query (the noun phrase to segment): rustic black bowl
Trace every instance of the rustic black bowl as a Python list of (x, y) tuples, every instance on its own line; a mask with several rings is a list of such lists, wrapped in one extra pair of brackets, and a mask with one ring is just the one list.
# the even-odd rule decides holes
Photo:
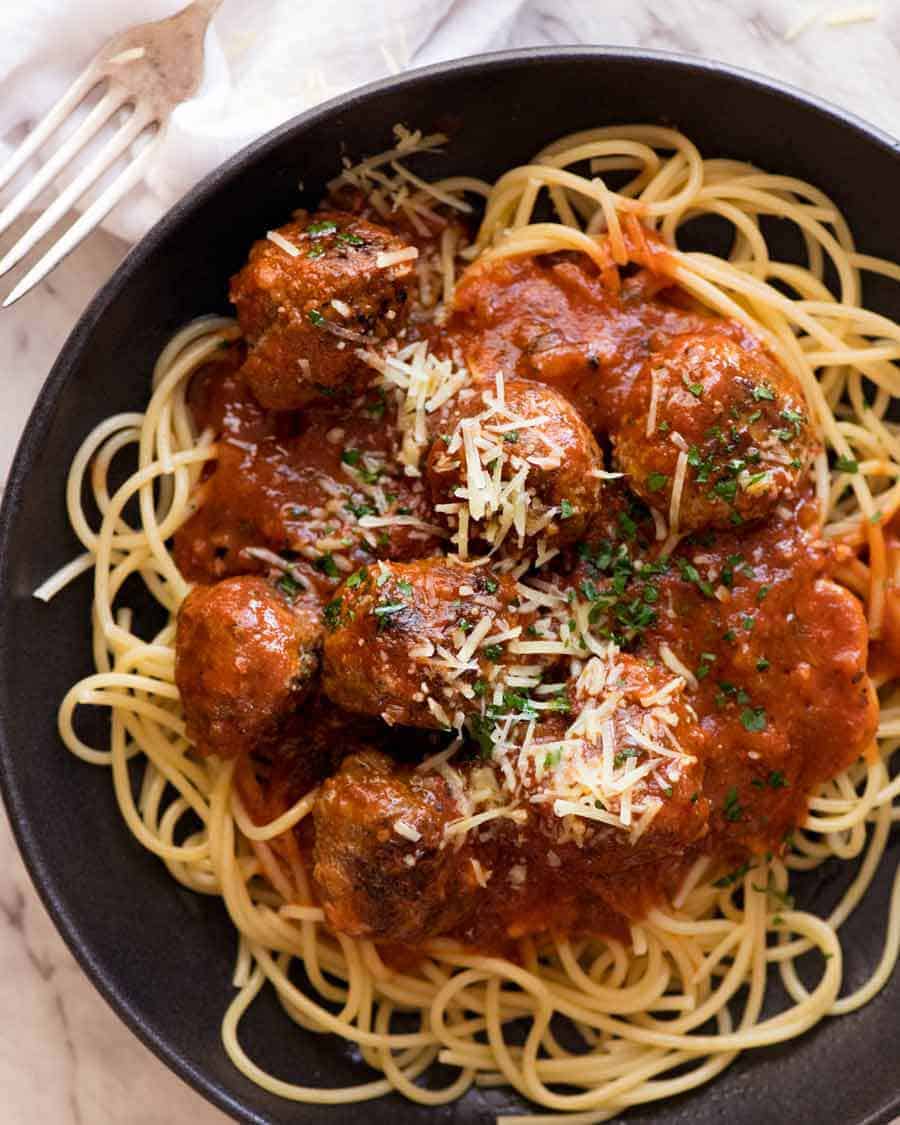
[[(360, 155), (388, 147), (393, 123), (447, 127), (455, 134), (447, 152), (424, 161), (426, 174), (472, 173), (490, 179), (563, 133), (601, 124), (651, 121), (677, 124), (708, 154), (738, 158), (810, 180), (833, 195), (848, 217), (864, 251), (900, 261), (900, 155), (896, 141), (835, 108), (753, 75), (692, 59), (635, 50), (564, 48), (498, 54), (434, 67), (382, 81), (304, 114), (253, 144), (194, 188), (136, 247), (80, 319), (42, 390), (17, 453), (0, 517), (0, 765), (9, 816), (34, 882), (61, 933), (102, 994), (142, 1040), (196, 1089), (243, 1122), (332, 1122), (344, 1120), (485, 1122), (517, 1100), (503, 1093), (472, 1091), (460, 1104), (432, 1112), (395, 1097), (349, 1109), (296, 1106), (263, 1093), (233, 1069), (220, 1046), (219, 1023), (228, 1000), (236, 937), (219, 902), (180, 890), (160, 863), (136, 844), (119, 819), (107, 772), (77, 762), (60, 745), (55, 726), (57, 703), (73, 681), (92, 670), (89, 644), (90, 582), (82, 578), (47, 606), (32, 599), (33, 588), (80, 549), (67, 525), (63, 484), (73, 454), (92, 425), (113, 412), (143, 408), (154, 358), (175, 329), (198, 314), (227, 309), (226, 283), (259, 233), (282, 222), (302, 202), (314, 203), (345, 152)], [(886, 1122), (900, 1111), (900, 975), (862, 1012), (823, 1023), (800, 1040), (745, 1056), (709, 1087), (635, 1112), (628, 1120), (756, 1125), (765, 1120), (841, 1125)], [(280, 1076), (307, 1084), (338, 1085), (362, 1081), (368, 1072), (338, 1040), (297, 1031), (268, 996), (247, 1020), (242, 1036), (257, 1058)], [(891, 875), (900, 851), (896, 834), (873, 889), (844, 931), (848, 987), (864, 980), (880, 957)], [(802, 883), (802, 902), (826, 910), (847, 879), (846, 865), (834, 864)], [(895, 285), (872, 283), (867, 302), (900, 319), (900, 293)]]

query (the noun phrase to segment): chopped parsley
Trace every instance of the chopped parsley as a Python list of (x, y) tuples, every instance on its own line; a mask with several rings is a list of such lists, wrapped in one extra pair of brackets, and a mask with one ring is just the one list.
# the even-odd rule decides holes
[(361, 246), (365, 245), (365, 240), (359, 236), (348, 232), (339, 232), (336, 236), (337, 241), (348, 245), (357, 246)]
[(373, 608), (373, 613), (377, 619), (377, 631), (381, 632), (390, 626), (395, 615), (407, 608), (404, 602), (396, 602), (394, 603), (381, 603)]
[(329, 220), (325, 220), (309, 225), (305, 233), (313, 238), (335, 233), (338, 228), (336, 222)]
[(340, 577), (340, 572), (334, 561), (332, 554), (330, 552), (323, 555), (313, 563), (314, 567), (329, 578), (336, 578)]
[[(583, 579), (580, 585), (581, 594), (590, 602), (589, 621), (600, 636), (614, 641), (622, 647), (628, 647), (638, 640), (642, 633), (657, 620), (656, 604), (660, 594), (654, 580), (669, 569), (669, 560), (665, 557), (639, 568), (633, 563), (627, 544), (602, 541), (594, 546), (583, 542), (576, 549), (592, 576), (601, 576), (607, 580), (601, 587), (592, 577)], [(628, 517), (630, 526), (636, 528), (636, 524)]]
[(791, 409), (785, 408), (780, 413), (781, 418), (788, 422), (797, 429), (804, 423), (805, 419), (804, 415), (800, 412)]
[(368, 576), (368, 572), (366, 567), (362, 567), (351, 575), (346, 581), (345, 585), (349, 589), (353, 589), (359, 586)]
[(507, 443), (514, 444), (519, 441), (519, 430), (511, 430), (503, 434), (503, 440)]
[(741, 713), (740, 719), (743, 726), (749, 732), (759, 732), (767, 729), (767, 719), (766, 712), (764, 707), (745, 707)]
[(556, 711), (565, 714), (571, 713), (571, 704), (565, 693), (561, 692), (559, 695), (549, 701), (549, 710)]
[(769, 669), (770, 665), (770, 661), (766, 658), (763, 657), (758, 660), (756, 664), (756, 671), (763, 672)]
[(682, 559), (678, 560), (679, 567), (683, 579), (697, 586), (706, 597), (714, 598), (714, 592), (710, 583), (706, 580), (702, 579), (696, 567)]
[(325, 606), (323, 612), (323, 617), (325, 625), (328, 630), (332, 632), (339, 627), (340, 622), (342, 603), (342, 598), (336, 598)]
[(711, 665), (715, 662), (717, 658), (715, 653), (704, 652), (700, 654), (700, 662), (696, 670), (696, 677), (701, 680), (707, 677), (711, 669)]
[(702, 383), (692, 382), (686, 372), (682, 374), (682, 380), (683, 384), (690, 393), (698, 399), (702, 397), (704, 388)]
[(498, 644), (493, 644), (487, 646), (482, 650), (486, 659), (492, 662), (498, 662), (502, 656), (502, 647)]
[(637, 531), (637, 525), (633, 518), (626, 512), (620, 512), (618, 519), (619, 526), (624, 538), (628, 540), (634, 539)]
[(711, 459), (702, 459), (699, 449), (695, 446), (691, 446), (688, 451), (687, 457), (688, 465), (696, 470), (696, 478), (699, 483), (705, 483), (713, 470), (713, 465)]
[(737, 492), (737, 481), (733, 479), (724, 479), (716, 482), (711, 490), (711, 494), (720, 498), (729, 503), (733, 503)]
[(479, 745), (480, 753), (483, 760), (492, 757), (494, 746), (493, 736), (494, 724), (492, 720), (479, 714), (474, 714), (469, 717), (468, 723), (470, 732)]
[(755, 401), (774, 401), (775, 395), (771, 387), (767, 384), (763, 383), (753, 388), (752, 392), (752, 396)]
[(728, 589), (733, 589), (734, 573), (735, 567), (739, 566), (744, 562), (743, 557), (739, 554), (733, 554), (728, 556), (722, 570), (721, 579), (724, 586)]
[(386, 408), (386, 397), (385, 393), (382, 389), (378, 388), (374, 393), (376, 397), (374, 401), (366, 404), (365, 409), (367, 413), (379, 418), (384, 415)]
[(503, 706), (510, 710), (530, 719), (539, 717), (533, 705), (532, 701), (526, 696), (519, 692), (513, 691), (505, 691), (503, 694)]
[(654, 492), (660, 491), (665, 488), (668, 481), (668, 475), (658, 472), (651, 472), (646, 478), (646, 484), (649, 491)]
[(307, 252), (306, 257), (310, 259), (317, 259), (323, 256), (326, 252), (324, 246), (314, 245)]
[(285, 573), (278, 580), (275, 584), (278, 589), (290, 600), (294, 600), (296, 597), (304, 588), (303, 584), (289, 574)]
[(321, 327), (325, 322), (325, 317), (316, 309), (310, 309), (307, 315), (310, 322), (317, 327)]
[(840, 472), (851, 474), (857, 473), (859, 468), (858, 461), (852, 458), (838, 457), (835, 461), (835, 469)]
[(739, 802), (738, 791), (736, 787), (732, 786), (726, 794), (723, 806), (723, 812), (726, 819), (730, 822), (735, 822), (740, 819), (744, 811)]
[(563, 498), (560, 503), (560, 518), (564, 520), (571, 518), (574, 513), (574, 507), (568, 499)]

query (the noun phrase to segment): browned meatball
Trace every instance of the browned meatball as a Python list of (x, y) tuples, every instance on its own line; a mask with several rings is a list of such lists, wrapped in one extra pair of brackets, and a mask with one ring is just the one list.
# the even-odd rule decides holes
[(193, 589), (180, 608), (177, 624), (175, 678), (182, 699), (188, 736), (202, 753), (235, 758), (276, 740), (307, 692), (317, 668), (321, 628), (317, 615), (301, 608), (292, 608), (262, 577), (241, 576)]
[(253, 245), (246, 266), (232, 278), (230, 295), (250, 350), (244, 369), (254, 394), (264, 407), (274, 410), (297, 409), (319, 395), (341, 389), (355, 392), (373, 373), (356, 353), (360, 346), (395, 334), (404, 322), (406, 310), (406, 282), (412, 273), (411, 261), (392, 262), (391, 255), (408, 248), (402, 239), (385, 229), (347, 212), (327, 211), (296, 219), (274, 233), (299, 252), (294, 255), (267, 237)]
[[(592, 804), (626, 823), (627, 831), (613, 825), (595, 825), (595, 846), (604, 845), (593, 861), (592, 871), (612, 871), (681, 851), (705, 834), (709, 808), (701, 793), (706, 764), (706, 737), (692, 709), (683, 697), (684, 681), (664, 667), (612, 649), (606, 658), (593, 657), (570, 687), (571, 719), (566, 738), (582, 738), (583, 747), (564, 750), (554, 768), (548, 791), (576, 804)], [(585, 828), (576, 815), (570, 824), (576, 833)], [(603, 757), (612, 750), (611, 772)]]
[(423, 775), (399, 766), (384, 754), (371, 750), (348, 758), (335, 776), (325, 783), (314, 809), (316, 835), (314, 877), (330, 924), (340, 931), (354, 936), (384, 937), (397, 942), (418, 940), (449, 929), (468, 909), (464, 868), (455, 849), (444, 847), (444, 827), (459, 814), (444, 778), (433, 774)]
[[(759, 348), (751, 351), (725, 336), (687, 334), (676, 338), (648, 360), (626, 400), (623, 418), (613, 437), (618, 465), (628, 476), (630, 487), (650, 505), (666, 514), (674, 525), (670, 530), (686, 532), (706, 526), (725, 527), (764, 517), (784, 495), (791, 493), (811, 461), (815, 444), (801, 388), (795, 379)], [(673, 506), (672, 497), (681, 479), (680, 502)]]
[[(595, 439), (575, 407), (553, 388), (531, 381), (513, 380), (506, 383), (501, 401), (493, 384), (458, 397), (429, 453), (426, 472), (435, 505), (466, 505), (470, 517), (468, 536), (494, 547), (521, 548), (545, 541), (548, 548), (577, 542), (600, 503), (602, 455)], [(469, 437), (479, 452), (479, 472), (488, 486), (483, 506), (478, 508), (479, 494), (473, 488)], [(459, 517), (452, 512), (444, 511), (452, 527), (458, 527)], [(524, 494), (528, 507), (516, 512), (518, 496)]]
[[(509, 724), (505, 704), (480, 727), (486, 738), (478, 758), (459, 751), (451, 763), (422, 763), (415, 771), (370, 752), (347, 760), (337, 776), (325, 784), (315, 810), (316, 846), (315, 878), (330, 922), (343, 932), (390, 941), (419, 941), (451, 931), (483, 948), (484, 941), (554, 928), (605, 929), (618, 908), (617, 890), (634, 889), (634, 869), (651, 865), (661, 879), (642, 877), (641, 884), (664, 887), (667, 872), (678, 872), (707, 832), (709, 805), (701, 790), (705, 765), (705, 735), (682, 695), (683, 682), (664, 669), (612, 651), (607, 659), (593, 658), (568, 686), (569, 712), (547, 712)], [(532, 737), (522, 737), (531, 723)], [(502, 729), (504, 739), (490, 737)]]
[(509, 650), (510, 630), (522, 632), (534, 621), (534, 614), (519, 614), (515, 580), (439, 557), (406, 564), (381, 563), (355, 573), (342, 585), (325, 612), (324, 688), (331, 700), (351, 711), (381, 716), (386, 722), (441, 729), (460, 725), (462, 717), (479, 707), (482, 694), (516, 659)]

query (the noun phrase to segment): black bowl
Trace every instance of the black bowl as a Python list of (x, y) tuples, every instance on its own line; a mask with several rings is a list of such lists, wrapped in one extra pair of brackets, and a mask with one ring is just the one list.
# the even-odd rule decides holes
[[(31, 598), (35, 586), (80, 549), (68, 528), (63, 481), (73, 455), (91, 426), (114, 411), (141, 409), (148, 398), (151, 365), (167, 339), (185, 320), (227, 307), (226, 283), (256, 236), (283, 221), (301, 202), (314, 203), (345, 153), (364, 155), (389, 146), (393, 123), (449, 128), (454, 137), (446, 152), (422, 161), (428, 175), (468, 172), (491, 179), (563, 133), (599, 124), (650, 121), (678, 124), (709, 155), (736, 157), (810, 180), (836, 197), (865, 251), (900, 261), (900, 159), (897, 142), (841, 111), (752, 75), (691, 59), (633, 50), (566, 48), (505, 53), (432, 67), (369, 86), (308, 112), (250, 146), (191, 191), (132, 252), (81, 318), (43, 388), (18, 450), (0, 518), (0, 763), (8, 813), (32, 877), (59, 930), (100, 991), (142, 1040), (196, 1089), (243, 1122), (332, 1122), (365, 1116), (372, 1122), (485, 1121), (516, 1100), (500, 1092), (472, 1092), (457, 1106), (429, 1111), (396, 1097), (348, 1109), (299, 1106), (268, 1096), (233, 1070), (219, 1042), (219, 1024), (230, 997), (235, 935), (219, 902), (180, 890), (160, 863), (136, 844), (120, 821), (107, 772), (80, 763), (64, 751), (54, 726), (58, 702), (72, 682), (92, 670), (88, 634), (91, 585), (83, 578), (46, 606)], [(900, 1110), (897, 1034), (900, 1029), (900, 977), (859, 1013), (825, 1022), (799, 1041), (747, 1055), (710, 1086), (667, 1103), (634, 1112), (630, 1121), (720, 1122), (727, 1113), (733, 1125), (773, 1119), (829, 1125), (884, 1122)], [(242, 1032), (257, 1058), (280, 1076), (313, 1085), (358, 1083), (368, 1073), (337, 1040), (293, 1029), (270, 996), (258, 1003)], [(848, 986), (865, 980), (881, 954), (891, 872), (900, 849), (896, 837), (872, 890), (845, 930)], [(835, 864), (805, 881), (802, 901), (825, 910), (846, 878), (845, 865)], [(871, 305), (900, 319), (897, 288), (874, 282), (865, 296)]]

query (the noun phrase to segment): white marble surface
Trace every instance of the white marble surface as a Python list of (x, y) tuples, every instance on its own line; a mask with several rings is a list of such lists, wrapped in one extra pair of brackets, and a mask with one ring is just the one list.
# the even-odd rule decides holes
[[(52, 926), (26, 876), (7, 825), (0, 812), (0, 1125), (165, 1125), (190, 1120), (193, 1125), (213, 1125), (226, 1119), (165, 1069), (114, 1016), (81, 973)], [(826, 26), (821, 19), (797, 38), (787, 42), (783, 35), (809, 9), (828, 12), (860, 6), (849, 2), (794, 3), (786, 0), (593, 0), (523, 2), (516, 25), (498, 35), (491, 47), (580, 42), (631, 44), (690, 52), (743, 65), (791, 82), (846, 107), (895, 134), (900, 134), (900, 0), (877, 3), (878, 20), (838, 28)], [(109, 234), (97, 233), (43, 285), (13, 308), (0, 313), (0, 480), (6, 475), (21, 428), (52, 361), (90, 295), (107, 279), (126, 247)], [(440, 58), (447, 29), (439, 26), (414, 63)], [(457, 0), (444, 23), (464, 21), (471, 9), (492, 0)]]

